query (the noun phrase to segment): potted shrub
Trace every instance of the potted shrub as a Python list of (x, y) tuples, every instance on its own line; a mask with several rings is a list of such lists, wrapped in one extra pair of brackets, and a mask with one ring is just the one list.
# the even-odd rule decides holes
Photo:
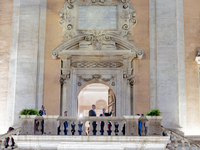
[(19, 117), (21, 121), (21, 135), (34, 135), (35, 124), (35, 120), (36, 116), (40, 116), (38, 110), (34, 109), (22, 109), (24, 110), (20, 111), (19, 115), (20, 115)]
[(152, 136), (153, 135), (162, 135), (161, 122), (163, 118), (161, 115), (160, 117), (161, 113), (159, 109), (152, 109), (152, 110), (146, 113), (145, 115), (148, 120), (148, 135)]

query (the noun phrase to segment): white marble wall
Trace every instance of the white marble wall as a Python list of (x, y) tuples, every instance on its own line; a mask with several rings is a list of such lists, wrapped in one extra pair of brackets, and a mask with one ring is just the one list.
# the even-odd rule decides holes
[(25, 108), (38, 108), (42, 105), (43, 91), (43, 85), (44, 63), (44, 50), (45, 38), (46, 16), (46, 0), (14, 0), (13, 13), (13, 30), (11, 50), (10, 66), (9, 77), (9, 86), (7, 116), (7, 126), (15, 126), (19, 125), (19, 121), (18, 117), (21, 110)]
[(184, 62), (185, 58), (184, 51), (184, 36), (183, 13), (183, 4), (182, 0), (170, 0), (166, 1), (158, 0), (149, 0), (149, 8), (150, 45), (150, 75), (151, 97), (151, 108), (159, 108), (163, 116), (164, 116), (162, 124), (166, 127), (170, 127), (171, 128), (180, 126), (184, 128), (186, 127), (186, 111), (185, 88), (185, 69)]

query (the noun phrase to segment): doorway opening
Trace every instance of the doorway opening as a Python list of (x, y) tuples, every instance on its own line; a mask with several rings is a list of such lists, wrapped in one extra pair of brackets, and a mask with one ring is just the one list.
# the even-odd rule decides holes
[(116, 116), (116, 98), (115, 94), (113, 90), (109, 85), (101, 83), (90, 83), (83, 87), (80, 91), (77, 98), (78, 100), (78, 116), (88, 116), (89, 112), (90, 109), (91, 111), (91, 107), (94, 103), (96, 106), (96, 116), (100, 116), (101, 112), (102, 114), (102, 109), (105, 108), (107, 112), (110, 112), (113, 108), (112, 116)]

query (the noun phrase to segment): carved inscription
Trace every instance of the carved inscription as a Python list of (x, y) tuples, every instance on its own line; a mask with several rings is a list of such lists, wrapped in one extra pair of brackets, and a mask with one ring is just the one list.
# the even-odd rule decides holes
[(79, 14), (78, 25), (79, 29), (87, 30), (90, 29), (116, 29), (117, 27), (116, 21), (117, 23), (116, 16), (116, 6), (79, 6)]

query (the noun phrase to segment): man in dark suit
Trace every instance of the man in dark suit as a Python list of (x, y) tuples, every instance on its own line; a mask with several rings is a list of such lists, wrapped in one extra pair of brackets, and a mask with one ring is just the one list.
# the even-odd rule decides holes
[[(112, 114), (112, 109), (110, 113), (106, 113), (106, 109), (104, 108), (103, 107), (102, 112), (104, 113), (100, 114), (100, 117), (105, 116), (111, 116)], [(100, 125), (101, 127), (101, 131), (100, 129), (101, 135), (103, 135), (104, 129), (104, 121), (101, 121)], [(108, 122), (108, 135), (112, 134), (111, 133), (111, 126), (112, 126), (110, 122)]]
[[(96, 107), (93, 103), (92, 108), (89, 112), (89, 116), (91, 117), (95, 117), (94, 116), (96, 117), (96, 113), (95, 111)], [(96, 127), (97, 125), (95, 120), (92, 124), (93, 126), (93, 135), (96, 135)]]

